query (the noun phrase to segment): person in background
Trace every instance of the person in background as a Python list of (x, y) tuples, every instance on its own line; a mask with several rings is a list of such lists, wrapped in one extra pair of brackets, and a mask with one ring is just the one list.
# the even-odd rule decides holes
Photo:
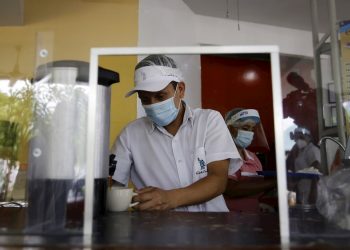
[[(321, 168), (321, 161), (320, 150), (317, 146), (313, 144), (312, 139), (311, 133), (307, 128), (303, 127), (297, 127), (291, 135), (291, 139), (295, 140), (295, 143), (287, 157), (286, 163), (288, 171), (294, 173), (303, 173), (301, 172), (312, 174), (321, 174), (320, 170)], [(288, 189), (294, 191), (295, 189), (297, 196), (297, 203), (303, 205), (314, 205), (316, 200), (317, 184), (317, 178), (288, 178)]]
[(312, 167), (316, 169), (320, 169), (321, 156), (320, 155), (320, 150), (312, 141), (312, 137), (310, 132), (307, 128), (303, 127), (297, 127), (291, 135), (291, 139), (295, 140), (295, 143), (287, 157), (287, 169), (293, 172), (296, 172), (308, 168)]
[[(241, 167), (234, 175), (230, 175), (227, 184), (224, 194), (226, 203), (231, 211), (249, 211), (256, 212), (260, 211), (261, 206), (260, 206), (259, 198), (266, 192), (272, 190), (276, 187), (276, 179), (265, 179), (261, 176), (258, 176), (257, 171), (262, 171), (263, 169), (258, 157), (252, 152), (246, 149), (253, 141), (255, 128), (260, 122), (260, 117), (258, 111), (254, 109), (235, 108), (227, 113), (225, 117), (226, 124), (237, 147), (240, 155), (243, 161), (243, 165)], [(274, 210), (274, 207), (267, 210)]]
[(128, 124), (118, 136), (111, 150), (111, 158), (116, 170), (112, 177), (114, 181), (123, 185), (127, 185), (130, 177), (137, 190), (137, 195), (133, 198), (133, 202), (140, 202), (134, 208), (138, 210), (152, 210), (203, 211), (228, 212), (228, 210), (222, 195), (225, 189), (228, 173), (233, 174), (241, 166), (241, 160), (239, 154), (222, 117), (220, 113), (213, 110), (193, 109), (183, 100), (185, 93), (185, 83), (181, 72), (173, 59), (164, 55), (150, 55), (138, 63), (135, 68), (134, 78), (136, 86), (126, 96), (137, 93), (147, 116), (142, 117)]
[(293, 119), (295, 124), (298, 126), (307, 127), (316, 143), (318, 140), (317, 106), (317, 102), (316, 89), (311, 87), (309, 83), (307, 83), (301, 75), (295, 72), (291, 72), (287, 75), (286, 79), (289, 84), (296, 89), (292, 91), (283, 99), (283, 112), (284, 118), (289, 117)]

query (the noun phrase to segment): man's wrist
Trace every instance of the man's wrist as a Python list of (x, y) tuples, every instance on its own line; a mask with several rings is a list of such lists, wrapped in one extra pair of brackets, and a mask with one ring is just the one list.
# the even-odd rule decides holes
[(183, 188), (179, 188), (179, 189), (168, 190), (169, 203), (172, 210), (183, 205), (181, 201), (182, 201), (181, 196), (182, 196), (182, 192)]

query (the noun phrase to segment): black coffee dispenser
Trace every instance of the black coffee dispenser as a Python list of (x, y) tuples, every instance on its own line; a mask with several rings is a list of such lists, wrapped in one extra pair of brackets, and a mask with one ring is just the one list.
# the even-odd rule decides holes
[[(76, 230), (81, 231), (83, 220), (85, 189), (86, 158), (89, 87), (89, 63), (81, 61), (55, 61), (38, 67), (34, 83), (34, 123), (35, 133), (30, 142), (29, 151), (29, 163), (27, 187), (28, 208), (26, 232), (31, 233), (63, 233)], [(108, 172), (110, 113), (111, 84), (119, 82), (119, 73), (99, 67), (98, 72), (96, 138), (96, 150), (94, 169), (95, 188), (94, 193), (94, 217), (103, 214), (105, 210), (105, 206)]]

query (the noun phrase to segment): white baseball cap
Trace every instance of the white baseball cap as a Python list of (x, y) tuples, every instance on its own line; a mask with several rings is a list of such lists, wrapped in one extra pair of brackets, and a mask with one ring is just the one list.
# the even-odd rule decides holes
[[(162, 60), (157, 60), (157, 63), (162, 64), (161, 66), (149, 60), (146, 65), (142, 67), (136, 68), (134, 76), (135, 87), (124, 96), (128, 97), (138, 91), (143, 91), (156, 92), (161, 90), (165, 88), (169, 84), (174, 81), (177, 82), (183, 82), (183, 77), (181, 71), (177, 67), (172, 59), (163, 55), (157, 55), (152, 57), (154, 61), (154, 57)], [(146, 61), (148, 57), (139, 63), (139, 64)]]

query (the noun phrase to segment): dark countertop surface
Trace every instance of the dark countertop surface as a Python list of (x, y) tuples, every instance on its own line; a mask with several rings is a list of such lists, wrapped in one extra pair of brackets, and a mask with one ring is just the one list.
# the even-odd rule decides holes
[[(84, 247), (103, 249), (224, 249), (286, 249), (280, 245), (278, 214), (258, 213), (197, 213), (175, 212), (128, 212), (108, 213), (95, 221), (94, 226), (94, 233), (92, 237), (85, 237), (79, 234), (63, 235), (31, 235), (21, 233), (24, 226), (25, 216), (25, 208), (0, 208), (0, 246), (13, 248), (33, 247), (46, 249), (67, 248), (80, 249)], [(310, 214), (293, 212), (291, 222), (292, 242), (289, 249), (311, 249), (350, 248), (350, 233), (331, 226), (320, 217)]]
[[(148, 213), (138, 212), (127, 215), (122, 213), (117, 213), (111, 214), (102, 220), (100, 225), (102, 233), (96, 236), (97, 241), (113, 244), (117, 238), (120, 245), (168, 247), (174, 246), (187, 247), (195, 246), (200, 247), (213, 247), (236, 246), (252, 245), (279, 245), (279, 239), (278, 221), (275, 215), (259, 216), (255, 214), (219, 213), (185, 213), (181, 212), (155, 213)], [(115, 223), (109, 223), (109, 219), (115, 221)]]

